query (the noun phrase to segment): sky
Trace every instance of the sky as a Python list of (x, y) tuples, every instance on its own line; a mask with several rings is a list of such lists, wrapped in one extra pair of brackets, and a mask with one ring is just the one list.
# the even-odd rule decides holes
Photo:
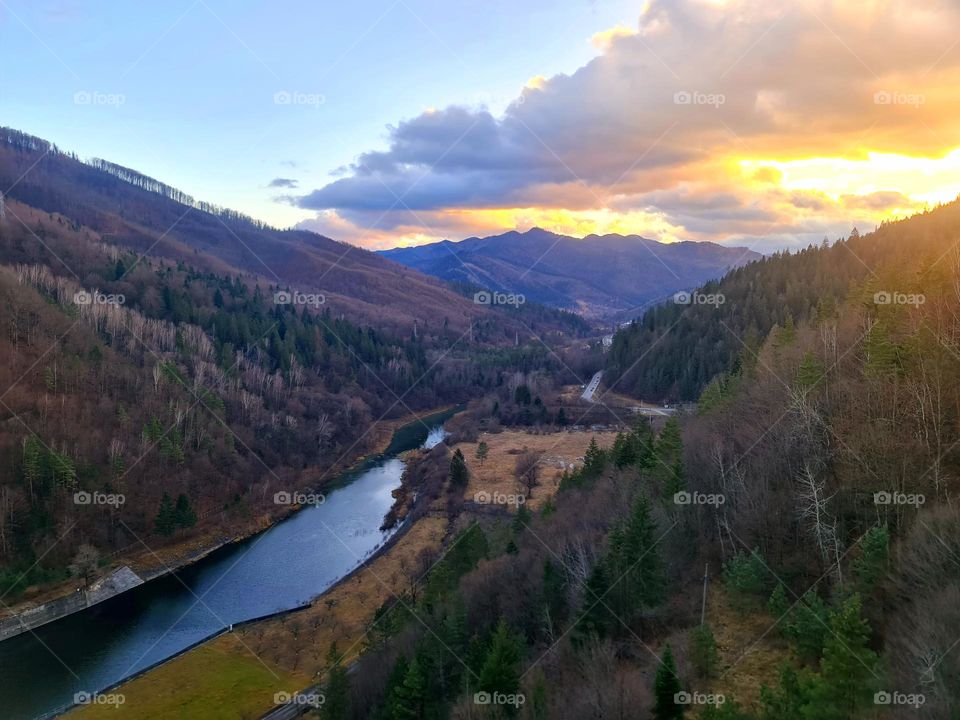
[(960, 192), (960, 6), (956, 0), (484, 0), (360, 0), (354, 3), (232, 0), (186, 0), (163, 3), (62, 0), (0, 0), (0, 123), (49, 139), (64, 149), (126, 165), (207, 201), (239, 210), (282, 227), (297, 225), (371, 249), (541, 227), (579, 237), (606, 232), (635, 233), (663, 241), (713, 241), (768, 252), (832, 239), (954, 199)]

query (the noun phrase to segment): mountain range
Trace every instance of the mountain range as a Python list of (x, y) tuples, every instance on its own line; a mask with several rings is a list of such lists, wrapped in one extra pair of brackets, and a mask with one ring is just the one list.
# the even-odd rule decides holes
[[(236, 212), (194, 200), (191, 196), (136, 171), (104, 160), (82, 161), (45, 140), (8, 128), (0, 128), (0, 184), (8, 198), (48, 213), (58, 213), (97, 234), (105, 242), (155, 256), (184, 262), (214, 273), (243, 272), (268, 282), (304, 292), (323, 292), (329, 308), (365, 323), (374, 323), (381, 329), (408, 329), (413, 325), (443, 327), (462, 332), (489, 311), (430, 277), (389, 262), (374, 253), (306, 230), (279, 230)], [(13, 212), (10, 221), (20, 225)]]
[(761, 258), (760, 254), (742, 247), (728, 247), (706, 242), (663, 243), (635, 235), (591, 235), (581, 239), (534, 228), (525, 232), (513, 231), (490, 237), (472, 237), (459, 242), (445, 241), (420, 246), (382, 251), (381, 255), (402, 264), (448, 281), (462, 282), (485, 289), (524, 295), (526, 299), (579, 313), (587, 318), (604, 321), (630, 318), (639, 314), (643, 307), (672, 294), (720, 277), (730, 270)]

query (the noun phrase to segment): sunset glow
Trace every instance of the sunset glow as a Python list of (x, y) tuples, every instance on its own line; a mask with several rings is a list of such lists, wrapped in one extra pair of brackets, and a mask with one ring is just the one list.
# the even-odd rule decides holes
[(798, 5), (785, 2), (681, 0), (645, 3), (635, 26), (618, 24), (589, 37), (599, 56), (572, 74), (532, 78), (502, 115), (490, 115), (484, 108), (451, 106), (391, 125), (389, 147), (361, 154), (346, 177), (337, 178), (300, 199), (300, 207), (328, 212), (323, 221), (304, 223), (372, 247), (385, 247), (534, 227), (579, 236), (608, 233), (639, 234), (664, 241), (707, 240), (747, 245), (762, 250), (801, 246), (952, 200), (960, 193), (960, 51), (942, 12), (960, 22), (960, 8), (946, 9), (934, 2), (816, 0)]

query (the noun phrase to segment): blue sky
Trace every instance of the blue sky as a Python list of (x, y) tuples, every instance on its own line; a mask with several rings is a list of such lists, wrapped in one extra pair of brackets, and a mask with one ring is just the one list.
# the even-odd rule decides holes
[(380, 248), (539, 226), (581, 237), (594, 233), (635, 233), (665, 241), (710, 240), (763, 251), (820, 243), (960, 195), (960, 4), (941, 0), (370, 0), (342, 3), (181, 0), (163, 3), (63, 0), (0, 0), (0, 123), (49, 139), (66, 149), (127, 165), (208, 201), (234, 208), (281, 226), (300, 225), (365, 247)]
[[(96, 156), (136, 168), (203, 199), (236, 208), (285, 226), (313, 213), (271, 201), (278, 192), (265, 186), (275, 177), (297, 179), (301, 188), (319, 187), (358, 154), (383, 144), (387, 125), (448, 104), (488, 105), (499, 112), (531, 76), (575, 70), (598, 52), (588, 41), (593, 33), (623, 22), (636, 23), (637, 3), (614, 0), (488, 0), (474, 2), (367, 0), (356, 2), (253, 2), (249, 0), (184, 0), (162, 3), (5, 0), (0, 5), (0, 62), (6, 69), (0, 82), (0, 123), (49, 139), (85, 157)], [(323, 105), (276, 105), (274, 94), (287, 91), (308, 102), (323, 97)], [(88, 105), (74, 103), (76, 92), (98, 93)]]

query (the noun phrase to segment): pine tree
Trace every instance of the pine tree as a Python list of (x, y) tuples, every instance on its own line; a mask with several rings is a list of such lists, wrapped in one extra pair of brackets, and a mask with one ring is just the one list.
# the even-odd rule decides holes
[(651, 515), (650, 502), (642, 492), (635, 502), (629, 519), (623, 533), (622, 549), (617, 564), (619, 570), (624, 576), (620, 583), (625, 583), (631, 600), (641, 607), (654, 607), (662, 601), (665, 590), (665, 578), (662, 560), (656, 545), (656, 525)]
[(830, 631), (825, 640), (819, 681), (812, 692), (812, 702), (818, 717), (824, 720), (841, 720), (856, 716), (857, 712), (870, 704), (873, 690), (871, 685), (877, 663), (877, 655), (869, 648), (870, 632), (868, 623), (861, 615), (861, 601), (859, 595), (854, 594), (830, 618)]
[(655, 440), (649, 420), (641, 417), (633, 431), (634, 443), (637, 454), (637, 464), (642, 468), (648, 469), (652, 467), (654, 462), (654, 448)]
[(795, 605), (781, 623), (784, 635), (796, 642), (798, 654), (803, 658), (810, 661), (815, 661), (820, 658), (823, 651), (830, 615), (829, 610), (815, 590), (811, 589), (806, 592)]
[(465, 487), (469, 480), (469, 472), (462, 451), (458, 448), (454, 453), (451, 460), (449, 472), (450, 482), (457, 487)]
[(72, 490), (77, 485), (77, 477), (76, 468), (73, 460), (65, 454), (51, 449), (47, 454), (47, 461), (49, 465), (52, 479), (55, 485), (68, 490)]
[(41, 480), (43, 473), (44, 459), (45, 453), (39, 440), (34, 435), (30, 435), (24, 442), (23, 453), (23, 470), (24, 478), (27, 482), (31, 496), (40, 488)]
[(861, 592), (868, 594), (872, 592), (886, 573), (889, 554), (889, 532), (886, 525), (873, 526), (866, 532), (860, 544), (861, 554), (852, 562), (852, 568)]
[(610, 585), (602, 563), (598, 563), (594, 568), (586, 583), (581, 614), (577, 621), (577, 635), (580, 640), (585, 640), (595, 637), (602, 638), (611, 635), (617, 622), (608, 607), (610, 601), (609, 594)]
[(807, 720), (804, 714), (804, 710), (809, 701), (809, 696), (812, 679), (808, 672), (801, 676), (786, 664), (780, 671), (779, 685), (773, 689), (763, 685), (760, 692), (761, 710), (761, 720)]
[(654, 683), (654, 696), (655, 700), (654, 713), (655, 720), (675, 720), (683, 717), (685, 706), (676, 701), (676, 695), (682, 691), (671, 647), (668, 643), (665, 648), (656, 672)]
[(167, 493), (163, 493), (159, 510), (155, 520), (155, 529), (158, 534), (168, 536), (172, 534), (176, 528), (176, 512), (173, 502)]
[(328, 665), (326, 682), (324, 686), (324, 701), (321, 711), (321, 720), (347, 720), (350, 716), (350, 683), (346, 670), (342, 664), (342, 658), (338, 652), (336, 642), (330, 645), (327, 657)]
[(680, 427), (678, 421), (674, 418), (669, 418), (655, 441), (654, 447), (656, 456), (666, 467), (671, 467), (676, 459), (682, 456), (682, 440)]
[(791, 604), (787, 597), (785, 588), (783, 584), (778, 582), (768, 601), (767, 606), (768, 612), (778, 621), (786, 615), (791, 608)]
[(532, 513), (526, 506), (526, 504), (520, 504), (511, 523), (511, 527), (515, 535), (519, 535), (525, 531), (529, 526), (532, 520)]
[(482, 441), (478, 443), (476, 450), (476, 457), (481, 467), (488, 456), (489, 448), (486, 442)]
[[(491, 693), (500, 693), (506, 695), (512, 695), (518, 692), (520, 679), (519, 670), (521, 643), (513, 634), (506, 622), (502, 619), (493, 635), (489, 651), (482, 666), (479, 677), (479, 686), (481, 690)], [(509, 709), (517, 707), (513, 705), (504, 705), (510, 715), (514, 713)]]
[(683, 447), (680, 426), (675, 418), (669, 418), (654, 443), (654, 449), (652, 469), (654, 476), (659, 481), (659, 489), (667, 496), (671, 488), (684, 486), (683, 475)]
[(595, 437), (592, 438), (584, 457), (583, 474), (587, 477), (597, 477), (602, 473), (606, 464), (606, 454), (598, 445)]
[(717, 651), (715, 638), (709, 625), (704, 624), (695, 628), (691, 633), (691, 660), (696, 671), (701, 678), (710, 678), (715, 676), (719, 661)]
[(864, 342), (866, 356), (865, 373), (869, 376), (879, 378), (894, 375), (900, 370), (900, 348), (892, 339), (890, 330), (886, 322), (877, 322), (870, 330)]
[(617, 467), (622, 469), (632, 465), (636, 462), (637, 456), (632, 434), (630, 433), (617, 433), (612, 450), (613, 460)]
[(803, 392), (807, 392), (820, 383), (824, 375), (824, 368), (822, 363), (812, 353), (807, 352), (804, 356), (798, 369), (796, 377), (796, 383), (799, 389)]
[(739, 550), (724, 567), (723, 575), (726, 588), (735, 608), (743, 612), (757, 605), (759, 597), (765, 594), (768, 582), (768, 573), (757, 548), (748, 555)]
[(419, 720), (424, 717), (427, 701), (427, 680), (418, 655), (414, 655), (413, 659), (410, 663), (405, 677), (402, 683), (395, 693), (394, 716), (398, 720)]
[(178, 495), (174, 511), (174, 522), (177, 528), (185, 528), (192, 527), (196, 522), (196, 515), (191, 506), (188, 496), (183, 493)]
[(796, 338), (796, 331), (793, 316), (789, 314), (783, 328), (778, 328), (775, 343), (777, 347), (788, 347), (792, 346)]
[(705, 415), (717, 408), (721, 405), (724, 397), (722, 377), (718, 375), (705, 387), (698, 400), (697, 411), (698, 415)]
[(664, 489), (664, 498), (670, 502), (677, 494), (686, 490), (687, 486), (684, 466), (681, 458), (677, 458), (671, 471), (667, 478), (666, 485)]

